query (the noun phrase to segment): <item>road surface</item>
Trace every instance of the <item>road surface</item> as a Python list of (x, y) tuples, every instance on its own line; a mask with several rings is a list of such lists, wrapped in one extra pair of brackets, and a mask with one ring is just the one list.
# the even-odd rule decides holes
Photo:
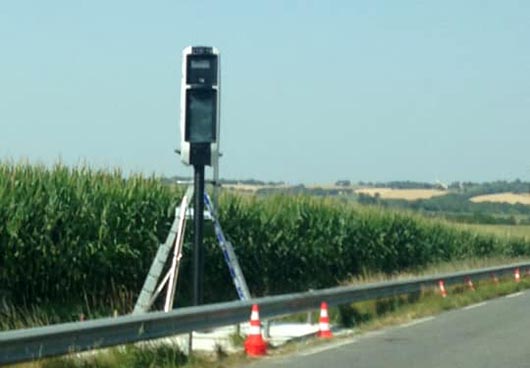
[(436, 316), (415, 321), (409, 324), (367, 334), (345, 340), (338, 340), (327, 345), (303, 350), (284, 357), (265, 358), (250, 365), (253, 368), (292, 367), (317, 368), (324, 367), (328, 368), (351, 367), (357, 368), (374, 367), (409, 368), (452, 368), (469, 367), (492, 368), (507, 367), (511, 368), (530, 367), (530, 291), (492, 300), (462, 309), (446, 312)]

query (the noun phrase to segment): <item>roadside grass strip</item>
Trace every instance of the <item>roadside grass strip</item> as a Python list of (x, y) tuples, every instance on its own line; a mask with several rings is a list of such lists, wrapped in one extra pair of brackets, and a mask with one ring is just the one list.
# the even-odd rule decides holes
[(351, 304), (347, 306), (343, 306), (331, 311), (334, 321), (345, 323), (362, 331), (368, 331), (394, 325), (407, 324), (419, 319), (435, 315), (448, 310), (462, 308), (473, 309), (484, 305), (486, 300), (504, 296), (511, 297), (522, 295), (522, 290), (530, 288), (530, 278), (524, 278), (518, 283), (514, 282), (512, 278), (499, 279), (499, 285), (489, 280), (480, 281), (475, 283), (476, 291), (469, 290), (465, 284), (447, 287), (447, 297), (443, 299), (438, 290), (433, 288), (425, 291), (419, 295), (405, 295), (377, 300)]

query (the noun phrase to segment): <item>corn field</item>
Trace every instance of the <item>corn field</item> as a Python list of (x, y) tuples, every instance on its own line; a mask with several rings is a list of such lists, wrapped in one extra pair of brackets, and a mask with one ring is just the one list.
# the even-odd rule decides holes
[[(0, 291), (7, 293), (15, 304), (33, 305), (43, 302), (59, 302), (78, 303), (89, 298), (92, 303), (103, 302), (125, 292), (130, 294), (132, 301), (140, 290), (159, 243), (164, 241), (183, 191), (163, 184), (154, 177), (133, 176), (125, 179), (119, 171), (105, 172), (82, 167), (73, 169), (58, 165), (52, 168), (22, 164), (2, 163), (0, 167)], [(524, 240), (478, 235), (414, 215), (358, 206), (336, 200), (306, 197), (280, 196), (264, 198), (226, 194), (220, 198), (220, 219), (226, 235), (233, 243), (251, 292), (257, 296), (334, 286), (350, 277), (368, 272), (394, 273), (406, 269), (417, 269), (437, 262), (489, 256), (520, 256), (530, 254), (530, 244)], [(205, 244), (206, 250), (205, 298), (207, 302), (233, 299), (237, 298), (221, 253), (215, 242), (211, 224), (206, 224)], [(178, 288), (177, 305), (187, 305), (190, 293), (191, 225), (188, 231)]]
[(76, 299), (85, 294), (101, 297), (115, 293), (124, 288), (131, 289), (136, 288), (141, 275), (149, 266), (159, 239), (164, 238), (172, 210), (170, 190), (152, 178), (132, 177), (124, 181), (120, 172), (106, 173), (85, 168), (69, 169), (63, 166), (57, 166), (50, 170), (43, 167), (3, 164), (0, 168), (0, 289), (7, 290), (16, 301), (32, 304), (41, 300), (63, 300)]

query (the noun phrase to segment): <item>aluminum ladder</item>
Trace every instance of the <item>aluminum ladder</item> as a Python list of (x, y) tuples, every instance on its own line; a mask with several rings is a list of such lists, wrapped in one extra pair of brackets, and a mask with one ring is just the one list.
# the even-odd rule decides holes
[[(182, 249), (187, 218), (191, 218), (193, 214), (189, 205), (194, 194), (192, 185), (187, 190), (181, 201), (180, 205), (175, 212), (175, 217), (165, 242), (159, 246), (159, 247), (134, 308), (133, 314), (138, 314), (148, 312), (155, 300), (166, 286), (166, 296), (164, 306), (164, 311), (169, 311), (173, 308), (176, 286), (182, 254)], [(213, 221), (215, 234), (231, 276), (233, 282), (240, 300), (249, 300), (251, 297), (248, 287), (232, 245), (230, 241), (226, 240), (215, 209), (210, 198), (206, 192), (204, 198), (207, 215), (205, 218)], [(171, 267), (157, 287), (157, 285), (172, 248), (173, 252)]]

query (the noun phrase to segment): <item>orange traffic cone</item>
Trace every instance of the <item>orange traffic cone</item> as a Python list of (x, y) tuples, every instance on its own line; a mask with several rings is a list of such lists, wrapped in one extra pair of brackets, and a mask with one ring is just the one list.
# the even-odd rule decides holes
[(258, 305), (254, 304), (252, 307), (252, 310), (250, 318), (250, 329), (244, 344), (247, 355), (255, 357), (258, 356), (262, 356), (266, 354), (267, 345), (266, 344), (262, 337), (261, 330), (261, 324), (259, 318), (259, 312)]
[(444, 285), (444, 281), (443, 280), (439, 280), (439, 286), (440, 292), (443, 298), (447, 297), (447, 293)]
[(518, 268), (516, 268), (514, 272), (514, 276), (515, 282), (520, 282), (521, 277), (520, 274), (520, 269)]
[(469, 290), (474, 291), (475, 291), (475, 288), (472, 281), (470, 277), (466, 277), (466, 285), (468, 286)]
[(332, 333), (330, 329), (328, 313), (328, 307), (326, 302), (322, 302), (321, 305), (320, 317), (319, 322), (319, 331), (317, 334), (318, 337), (323, 338), (331, 338), (333, 337)]
[(497, 274), (491, 273), (491, 277), (493, 282), (495, 285), (499, 285), (499, 280), (497, 276), (495, 275)]

